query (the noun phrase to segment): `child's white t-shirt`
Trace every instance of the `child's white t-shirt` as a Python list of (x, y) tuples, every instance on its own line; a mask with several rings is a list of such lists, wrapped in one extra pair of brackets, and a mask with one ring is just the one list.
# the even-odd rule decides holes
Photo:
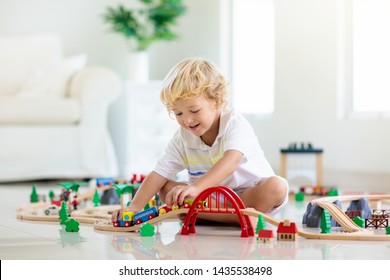
[(223, 110), (221, 113), (219, 131), (217, 138), (211, 147), (205, 144), (200, 137), (194, 135), (190, 132), (181, 127), (175, 134), (170, 141), (163, 156), (158, 161), (155, 167), (154, 171), (160, 175), (170, 180), (175, 180), (176, 174), (185, 169), (188, 171), (189, 183), (193, 183), (210, 169), (219, 159), (223, 157), (224, 152), (228, 150), (236, 150), (242, 153), (243, 157), (239, 166), (234, 173), (218, 185), (226, 186), (237, 191), (242, 188), (247, 188), (253, 186), (256, 181), (275, 175), (259, 144), (253, 129), (247, 120), (240, 114), (231, 110)]

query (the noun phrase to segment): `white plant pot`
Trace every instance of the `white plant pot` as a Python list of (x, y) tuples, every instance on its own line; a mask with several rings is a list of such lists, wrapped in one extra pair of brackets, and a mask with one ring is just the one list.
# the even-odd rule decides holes
[(128, 58), (128, 80), (138, 82), (142, 83), (146, 83), (149, 79), (149, 57), (147, 52), (143, 52), (135, 52), (129, 53)]

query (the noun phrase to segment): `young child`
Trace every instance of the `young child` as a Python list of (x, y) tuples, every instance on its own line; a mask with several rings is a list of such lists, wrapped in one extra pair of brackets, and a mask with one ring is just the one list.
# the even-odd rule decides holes
[[(169, 143), (163, 156), (158, 161), (154, 170), (145, 179), (129, 207), (114, 211), (113, 216), (114, 221), (125, 211), (140, 212), (144, 206), (155, 194), (159, 193), (162, 200), (169, 206), (176, 204), (181, 205), (185, 199), (193, 199), (205, 189), (215, 186), (227, 186), (236, 192), (246, 205), (264, 213), (274, 214), (288, 202), (288, 185), (285, 179), (275, 175), (270, 165), (266, 159), (251, 126), (243, 116), (234, 111), (227, 108), (227, 82), (219, 70), (208, 61), (198, 58), (188, 58), (178, 63), (166, 76), (161, 93), (161, 99), (170, 114), (174, 115), (180, 127)], [(206, 215), (199, 215), (200, 218), (222, 222), (235, 222), (235, 215)], [(188, 171), (189, 183), (175, 182), (176, 174), (185, 169)]]

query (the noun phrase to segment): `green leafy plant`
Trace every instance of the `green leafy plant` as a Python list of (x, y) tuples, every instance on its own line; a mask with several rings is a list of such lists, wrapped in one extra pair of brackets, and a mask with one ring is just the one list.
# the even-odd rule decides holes
[(157, 41), (164, 40), (168, 41), (177, 39), (178, 36), (172, 29), (176, 23), (177, 18), (185, 13), (186, 9), (183, 3), (183, 0), (134, 0), (131, 2), (139, 2), (138, 5), (133, 8), (127, 8), (122, 5), (117, 6), (116, 8), (108, 7), (104, 15), (105, 22), (110, 24), (112, 31), (122, 34), (128, 41), (131, 49), (138, 51), (142, 51), (147, 50), (150, 45)]

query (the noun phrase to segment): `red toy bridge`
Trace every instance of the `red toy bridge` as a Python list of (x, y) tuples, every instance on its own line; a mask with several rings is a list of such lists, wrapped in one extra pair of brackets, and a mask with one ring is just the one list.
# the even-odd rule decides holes
[[(182, 235), (186, 235), (196, 232), (195, 227), (196, 220), (199, 213), (228, 214), (236, 214), (242, 229), (241, 237), (245, 237), (254, 236), (254, 231), (248, 215), (242, 214), (241, 210), (246, 208), (239, 196), (232, 190), (226, 187), (219, 186), (217, 187), (212, 187), (207, 189), (198, 195), (194, 200), (186, 216), (181, 232)], [(199, 205), (203, 205), (203, 207), (199, 207)]]

